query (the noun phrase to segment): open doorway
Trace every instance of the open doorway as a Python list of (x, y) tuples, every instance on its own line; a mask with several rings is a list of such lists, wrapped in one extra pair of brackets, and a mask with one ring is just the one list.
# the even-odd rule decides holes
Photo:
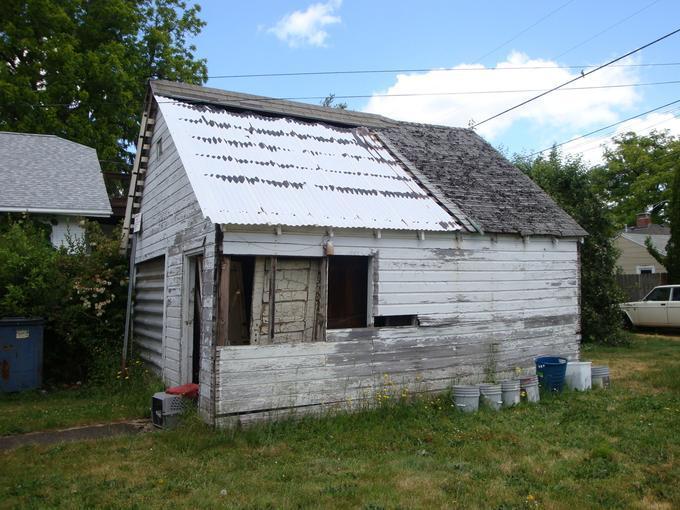
[(203, 283), (202, 279), (203, 265), (203, 255), (185, 256), (183, 295), (183, 326), (182, 345), (183, 365), (182, 383), (199, 383), (200, 371), (203, 301)]
[(220, 272), (218, 316), (218, 328), (217, 345), (247, 345), (251, 343), (251, 326), (252, 316), (253, 286), (255, 270), (255, 256), (224, 256), (221, 263)]

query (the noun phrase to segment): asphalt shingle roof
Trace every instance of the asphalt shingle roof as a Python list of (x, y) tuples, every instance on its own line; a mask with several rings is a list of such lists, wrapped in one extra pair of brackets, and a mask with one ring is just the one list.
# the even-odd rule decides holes
[[(419, 124), (397, 121), (376, 115), (274, 99), (173, 82), (159, 80), (150, 82), (152, 92), (157, 95), (198, 103), (217, 105), (236, 110), (243, 110), (296, 118), (310, 119), (350, 127), (367, 127), (389, 143), (427, 182), (421, 182), (458, 218), (491, 233), (509, 233), (525, 235), (550, 235), (564, 237), (580, 237), (588, 234), (542, 190), (490, 145), (470, 129)], [(461, 218), (459, 212), (468, 217)]]
[(17, 211), (55, 213), (89, 216), (110, 216), (112, 212), (103, 177), (95, 149), (51, 135), (44, 135), (8, 132), (0, 132), (0, 211)]

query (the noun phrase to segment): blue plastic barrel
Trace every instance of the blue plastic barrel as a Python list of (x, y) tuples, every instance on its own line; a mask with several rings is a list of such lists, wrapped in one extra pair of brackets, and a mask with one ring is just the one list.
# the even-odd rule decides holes
[(539, 381), (539, 385), (545, 390), (559, 392), (561, 392), (564, 384), (567, 364), (567, 359), (562, 357), (552, 356), (542, 356), (535, 359), (536, 367), (536, 372)]
[(0, 322), (0, 392), (13, 392), (39, 388), (42, 384), (43, 346), (43, 320), (34, 318), (2, 318)]

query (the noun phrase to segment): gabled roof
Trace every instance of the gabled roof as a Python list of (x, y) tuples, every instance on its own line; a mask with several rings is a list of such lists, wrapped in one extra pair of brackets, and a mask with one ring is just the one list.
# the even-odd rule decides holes
[(619, 236), (630, 241), (642, 247), (646, 247), (645, 243), (647, 238), (651, 239), (653, 245), (662, 255), (666, 256), (666, 246), (670, 238), (670, 234), (649, 234), (622, 232)]
[[(389, 164), (413, 179), (414, 193), (426, 193), (460, 227), (488, 232), (579, 237), (588, 234), (553, 201), (550, 197), (473, 131), (467, 129), (400, 122), (380, 116), (250, 95), (167, 81), (151, 81), (152, 94), (166, 99), (157, 101), (165, 116), (164, 105), (173, 103), (169, 98), (193, 105), (211, 105), (206, 111), (214, 112), (221, 111), (221, 115), (285, 118), (281, 122), (312, 125), (317, 129), (361, 133), (361, 138), (371, 134), (371, 151), (379, 151), (383, 160), (389, 160), (385, 152), (399, 164)], [(432, 219), (418, 216), (416, 211), (399, 207), (400, 219), (422, 220), (420, 226), (397, 221), (403, 228), (428, 230), (422, 224), (437, 224)], [(234, 176), (232, 162), (221, 161), (221, 171), (202, 172), (215, 175)], [(345, 174), (342, 186), (369, 189), (357, 184), (357, 175)], [(252, 141), (261, 142), (262, 133), (253, 126)], [(190, 138), (179, 134), (179, 144), (189, 146)], [(302, 149), (314, 150), (311, 141), (300, 142)], [(195, 153), (207, 153), (196, 148), (201, 145), (192, 141)], [(250, 178), (261, 175), (262, 165)], [(347, 203), (347, 213), (351, 213), (354, 206)], [(210, 137), (224, 138), (214, 132)], [(293, 171), (287, 174), (292, 179)]]
[(8, 132), (0, 132), (0, 212), (23, 212), (106, 217), (112, 214), (109, 200), (95, 149), (51, 135), (44, 135)]
[(665, 225), (654, 224), (650, 224), (645, 227), (639, 227), (635, 226), (631, 227), (626, 227), (622, 232), (633, 234), (656, 235), (670, 235), (670, 227)]

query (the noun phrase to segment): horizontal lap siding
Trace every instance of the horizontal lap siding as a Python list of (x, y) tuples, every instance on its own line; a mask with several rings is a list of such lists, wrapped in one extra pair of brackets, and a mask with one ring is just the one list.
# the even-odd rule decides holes
[[(492, 359), (496, 373), (510, 375), (516, 367), (530, 370), (536, 355), (554, 353), (575, 357), (579, 348), (579, 284), (576, 241), (533, 237), (527, 242), (511, 236), (464, 236), (458, 241), (452, 236), (427, 235), (425, 240), (383, 233), (381, 239), (344, 233), (333, 236), (335, 255), (373, 255), (374, 261), (373, 315), (418, 314), (421, 326), (411, 327), (328, 331), (328, 342), (263, 346), (232, 346), (219, 348), (217, 364), (217, 415), (225, 425), (235, 419), (230, 415), (242, 413), (238, 420), (247, 421), (295, 411), (304, 412), (330, 405), (351, 406), (373, 402), (375, 391), (407, 387), (411, 392), (441, 391), (456, 381), (481, 380)], [(320, 256), (321, 236), (284, 233), (280, 236), (232, 231), (224, 236), (224, 253), (253, 254), (266, 249), (269, 253)]]
[(133, 337), (138, 347), (142, 359), (151, 365), (160, 374), (163, 369), (163, 316), (165, 257), (158, 258), (146, 261), (137, 265), (135, 277), (135, 297), (133, 313)]
[[(200, 409), (203, 416), (210, 420), (212, 407), (212, 345), (215, 285), (214, 280), (215, 238), (215, 225), (208, 219), (204, 218), (189, 182), (163, 117), (158, 112), (149, 153), (148, 170), (144, 177), (144, 188), (141, 202), (142, 228), (137, 241), (136, 262), (138, 266), (145, 261), (162, 256), (166, 256), (165, 289), (163, 300), (164, 324), (162, 343), (163, 347), (157, 355), (166, 385), (176, 385), (187, 381), (190, 376), (186, 362), (186, 346), (182, 346), (182, 327), (183, 323), (182, 292), (184, 273), (184, 256), (187, 251), (203, 256), (203, 313), (201, 346), (200, 397)], [(163, 152), (159, 158), (156, 149), (159, 138), (163, 139)]]

